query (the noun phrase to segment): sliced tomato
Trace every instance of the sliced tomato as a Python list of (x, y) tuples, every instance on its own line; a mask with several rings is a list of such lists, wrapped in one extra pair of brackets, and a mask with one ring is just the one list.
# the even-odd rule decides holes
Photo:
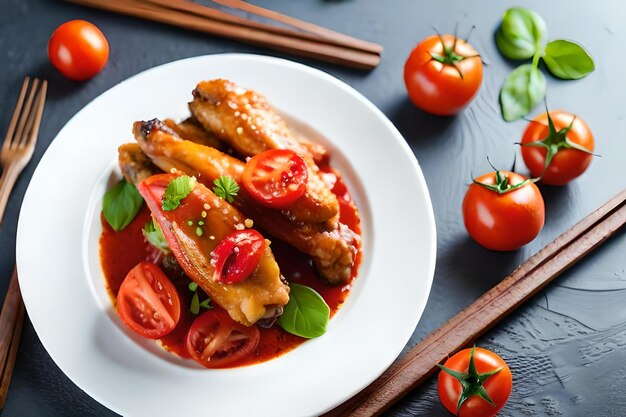
[(263, 152), (253, 157), (247, 162), (242, 175), (242, 184), (259, 203), (272, 208), (286, 208), (304, 194), (308, 178), (308, 171), (305, 161), (294, 151), (286, 149), (278, 149)]
[(214, 277), (216, 281), (231, 284), (242, 281), (254, 272), (261, 260), (265, 246), (265, 240), (261, 234), (255, 230), (249, 229), (234, 232), (225, 237), (212, 252), (212, 263), (215, 268), (215, 273)]
[(162, 337), (172, 331), (176, 326), (180, 318), (180, 302), (178, 294), (174, 286), (158, 266), (148, 262), (141, 262), (130, 271), (121, 285), (117, 297), (117, 311), (123, 323), (132, 330), (145, 337), (155, 339)]
[(188, 333), (186, 343), (189, 354), (195, 361), (208, 368), (220, 368), (233, 363), (253, 353), (257, 346), (261, 335), (257, 327), (246, 327), (232, 320), (226, 312), (220, 309), (213, 309), (202, 314), (194, 321)]

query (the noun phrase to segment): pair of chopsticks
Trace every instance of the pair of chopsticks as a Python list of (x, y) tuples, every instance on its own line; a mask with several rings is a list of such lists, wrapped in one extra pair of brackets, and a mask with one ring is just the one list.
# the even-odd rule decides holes
[(526, 261), (504, 280), (423, 340), (404, 356), (398, 360), (375, 381), (354, 397), (324, 415), (324, 417), (347, 416), (378, 416), (398, 400), (425, 380), (437, 370), (436, 366), (461, 348), (469, 346), (480, 336), (526, 301), (535, 295), (551, 281), (605, 241), (626, 223), (626, 189), (601, 207), (583, 219)]
[(381, 45), (358, 39), (239, 0), (214, 0), (215, 3), (262, 17), (291, 27), (283, 27), (255, 21), (230, 14), (220, 10), (184, 0), (66, 0), (68, 2), (155, 21), (241, 41), (293, 54), (317, 59), (358, 69), (373, 69), (380, 63)]

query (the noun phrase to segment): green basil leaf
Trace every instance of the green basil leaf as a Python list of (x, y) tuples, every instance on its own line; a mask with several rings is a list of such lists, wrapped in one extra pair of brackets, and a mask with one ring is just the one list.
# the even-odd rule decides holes
[(523, 64), (509, 74), (502, 87), (500, 94), (500, 102), (503, 119), (509, 121), (516, 120), (525, 115), (529, 112), (544, 98), (546, 90), (546, 81), (542, 73), (535, 67), (531, 64)]
[(123, 179), (106, 192), (103, 198), (103, 213), (106, 221), (115, 231), (119, 231), (125, 228), (135, 217), (142, 207), (143, 199), (134, 185)]
[(313, 338), (321, 336), (325, 333), (330, 313), (330, 309), (320, 294), (311, 288), (303, 285), (291, 283), (290, 288), (290, 299), (277, 323), (286, 331), (295, 335), (307, 338)]
[(595, 67), (593, 60), (582, 46), (576, 43), (565, 40), (556, 40), (548, 43), (545, 49), (544, 62), (552, 74), (559, 78), (569, 80), (582, 78), (594, 71)]
[(535, 12), (524, 8), (517, 7), (506, 10), (502, 19), (501, 25), (496, 34), (496, 43), (501, 53), (506, 57), (510, 59), (525, 59), (533, 57), (537, 48), (541, 46), (547, 34), (547, 30), (545, 22), (541, 16)]
[(193, 189), (196, 183), (195, 179), (185, 175), (173, 179), (167, 187), (163, 196), (162, 203), (162, 210), (169, 211), (176, 209), (180, 205), (180, 201), (189, 195)]
[(164, 235), (159, 225), (151, 218), (144, 226), (142, 230), (143, 233), (148, 242), (163, 252), (169, 252), (169, 247)]

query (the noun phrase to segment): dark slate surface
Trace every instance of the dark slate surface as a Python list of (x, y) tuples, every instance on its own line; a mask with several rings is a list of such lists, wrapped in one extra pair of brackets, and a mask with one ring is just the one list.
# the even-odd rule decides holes
[[(461, 200), (471, 175), (488, 171), (487, 154), (498, 167), (510, 167), (525, 122), (504, 123), (499, 116), (497, 101), (498, 88), (514, 64), (503, 59), (494, 47), (493, 34), (503, 10), (519, 2), (482, 0), (470, 2), (397, 0), (390, 2), (375, 0), (266, 0), (259, 4), (359, 37), (381, 43), (385, 48), (382, 64), (370, 74), (303, 59), (288, 57), (329, 72), (355, 87), (377, 105), (398, 127), (418, 157), (430, 189), (438, 230), (438, 252), (436, 273), (428, 305), (407, 349), (505, 277), (517, 265), (625, 186), (626, 138), (623, 43), (626, 39), (626, 3), (617, 0), (603, 2), (569, 1), (566, 8), (559, 2), (526, 2), (546, 19), (551, 39), (559, 37), (574, 39), (585, 45), (596, 59), (597, 71), (581, 81), (563, 82), (547, 76), (549, 106), (572, 111), (586, 120), (595, 134), (597, 157), (583, 177), (563, 188), (542, 187), (547, 209), (547, 225), (536, 240), (518, 252), (494, 253), (480, 248), (467, 237), (460, 215)], [(285, 56), (271, 51), (148, 22), (87, 9), (57, 1), (35, 0), (4, 0), (0, 21), (0, 132), (5, 132), (23, 75), (45, 76), (50, 81), (49, 98), (34, 160), (19, 179), (0, 230), (0, 295), (4, 295), (14, 261), (16, 224), (21, 201), (37, 161), (63, 125), (94, 97), (132, 75), (160, 64), (187, 57), (231, 51)], [(626, 235), (623, 231), (477, 342), (497, 352), (510, 363), (514, 376), (514, 391), (501, 416), (626, 416)], [(437, 29), (443, 32), (452, 32), (457, 22), (463, 34), (476, 24), (471, 41), (489, 64), (481, 91), (469, 108), (456, 117), (440, 118), (421, 113), (408, 102), (401, 77), (404, 60), (415, 43)], [(4, 416), (110, 416), (114, 415), (72, 384), (47, 354), (27, 321)], [(77, 18), (86, 19), (98, 25), (110, 40), (111, 54), (107, 68), (92, 81), (78, 84), (63, 79), (48, 65), (46, 43), (54, 28), (65, 21)], [(391, 416), (447, 416), (437, 397), (435, 380), (431, 380), (387, 412)], [(56, 236), (36, 236), (47, 239), (54, 244)]]

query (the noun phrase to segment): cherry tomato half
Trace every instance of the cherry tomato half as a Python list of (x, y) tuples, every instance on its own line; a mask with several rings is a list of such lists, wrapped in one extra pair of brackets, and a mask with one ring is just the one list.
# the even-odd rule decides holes
[[(576, 149), (561, 147), (553, 157), (544, 173), (547, 151), (546, 147), (522, 146), (521, 151), (524, 161), (534, 177), (542, 176), (541, 181), (549, 185), (564, 185), (580, 175), (587, 169), (593, 157), (591, 153)], [(562, 111), (550, 111), (549, 115), (553, 122), (556, 132), (562, 131), (571, 125), (565, 136), (567, 140), (586, 149), (593, 153), (595, 143), (591, 130), (583, 120), (570, 113)], [(521, 143), (525, 145), (532, 142), (547, 140), (553, 142), (560, 142), (562, 138), (549, 137), (548, 113), (543, 113), (536, 117), (527, 127), (523, 135)]]
[(253, 157), (247, 162), (242, 175), (242, 184), (258, 202), (266, 206), (274, 208), (286, 208), (305, 193), (308, 176), (308, 170), (305, 162), (295, 151), (284, 149), (276, 149), (263, 152)]
[(63, 24), (56, 29), (48, 43), (48, 55), (52, 65), (66, 77), (76, 81), (83, 81), (91, 78), (101, 71), (108, 59), (109, 53), (109, 45), (104, 35), (95, 25), (83, 20), (72, 20)]
[(255, 230), (248, 229), (246, 230), (236, 231), (224, 237), (211, 253), (212, 259), (212, 263), (215, 269), (215, 281), (232, 284), (242, 281), (254, 272), (261, 260), (266, 245), (265, 240), (261, 234)]
[(178, 323), (180, 316), (180, 300), (175, 288), (164, 273), (156, 265), (146, 262), (141, 262), (130, 271), (121, 285), (117, 297), (117, 311), (123, 323), (132, 330), (145, 337), (155, 339), (162, 337), (172, 331)]
[(411, 101), (418, 107), (425, 111), (438, 115), (452, 115), (457, 113), (470, 102), (477, 92), (482, 82), (482, 61), (476, 50), (467, 42), (452, 35), (433, 35), (425, 39), (412, 50), (405, 64), (404, 71), (404, 80)]
[[(440, 399), (445, 408), (455, 415), (462, 417), (493, 417), (504, 406), (508, 399), (512, 388), (512, 375), (508, 366), (500, 356), (488, 350), (480, 348), (474, 348), (473, 360), (477, 374), (482, 374), (501, 369), (480, 383), (495, 405), (491, 404), (477, 395), (473, 395), (463, 402), (457, 415), (457, 409), (460, 396), (463, 390), (462, 384), (454, 377), (442, 370), (438, 378), (438, 391)], [(459, 351), (445, 362), (444, 367), (462, 373), (470, 373), (469, 365), (472, 348)]]
[[(543, 227), (545, 219), (545, 212), (544, 201), (538, 188), (534, 183), (529, 182), (519, 188), (507, 192), (501, 193), (488, 189), (481, 185), (474, 183), (469, 186), (464, 199), (462, 208), (465, 227), (472, 238), (478, 243), (488, 249), (500, 251), (509, 251), (517, 249), (534, 239)], [(505, 171), (499, 171), (500, 175), (511, 186), (516, 186), (527, 179), (516, 173)], [(492, 172), (479, 177), (474, 181), (493, 186), (497, 185), (496, 172)]]
[(208, 368), (219, 368), (230, 364), (251, 354), (257, 347), (260, 337), (258, 327), (246, 327), (232, 320), (224, 310), (214, 309), (205, 312), (194, 321), (189, 330), (186, 341), (188, 351), (192, 358), (202, 365)]

